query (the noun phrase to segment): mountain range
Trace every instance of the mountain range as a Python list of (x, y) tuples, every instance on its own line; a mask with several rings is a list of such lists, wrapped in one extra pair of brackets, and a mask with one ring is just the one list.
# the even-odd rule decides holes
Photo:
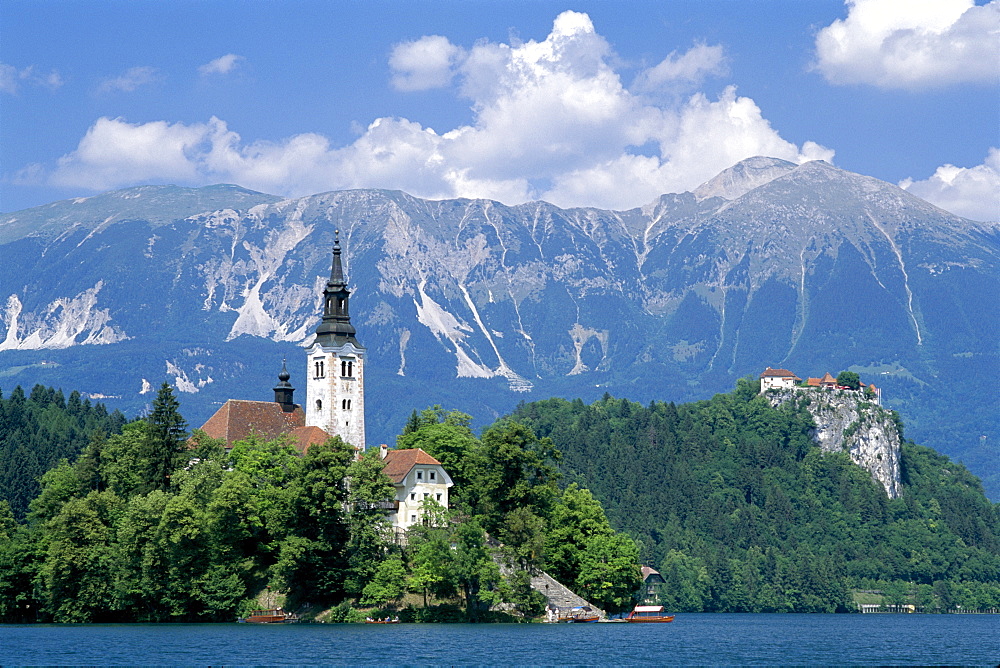
[(322, 286), (329, 275), (334, 232), (339, 230), (352, 297), (352, 320), (369, 355), (366, 367), (368, 441), (392, 443), (412, 410), (437, 404), (471, 413), (482, 427), (520, 402), (556, 396), (592, 400), (605, 393), (637, 400), (690, 401), (731, 389), (736, 379), (770, 367), (790, 369), (802, 378), (850, 369), (882, 389), (883, 405), (901, 412), (907, 437), (961, 460), (982, 479), (991, 497), (1000, 500), (1000, 298), (1000, 226), (951, 215), (891, 184), (815, 161), (800, 165), (761, 156), (740, 162), (691, 192), (667, 194), (646, 206), (626, 211), (562, 209), (541, 201), (511, 206), (488, 200), (423, 200), (395, 190), (351, 190), (287, 199), (226, 185), (197, 188), (142, 186), (0, 215), (0, 390), (39, 383), (77, 390), (131, 415), (140, 414), (164, 379), (182, 393), (182, 412), (197, 427), (227, 398), (268, 399), (285, 358), (296, 387), (305, 388), (305, 348), (319, 319)]

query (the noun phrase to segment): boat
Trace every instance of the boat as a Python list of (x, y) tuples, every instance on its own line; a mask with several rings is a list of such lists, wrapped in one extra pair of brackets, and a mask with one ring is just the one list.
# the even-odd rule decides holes
[(244, 623), (255, 623), (259, 624), (282, 623), (292, 623), (300, 621), (297, 615), (285, 611), (280, 608), (253, 610), (245, 617), (237, 621)]
[(589, 606), (573, 607), (569, 613), (558, 617), (557, 621), (561, 623), (597, 623), (600, 619), (600, 615), (592, 610)]
[(665, 623), (672, 622), (676, 616), (664, 614), (663, 606), (636, 606), (633, 610), (625, 619), (626, 622), (635, 623)]
[(394, 618), (378, 619), (366, 618), (365, 623), (368, 624), (399, 624), (400, 620), (398, 616)]

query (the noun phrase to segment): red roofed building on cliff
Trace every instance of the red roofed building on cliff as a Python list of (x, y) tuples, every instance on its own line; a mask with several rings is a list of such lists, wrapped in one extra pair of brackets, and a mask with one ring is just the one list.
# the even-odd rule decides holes
[(764, 392), (770, 389), (790, 389), (795, 387), (795, 383), (802, 380), (792, 372), (785, 369), (773, 369), (768, 366), (760, 376), (760, 391)]

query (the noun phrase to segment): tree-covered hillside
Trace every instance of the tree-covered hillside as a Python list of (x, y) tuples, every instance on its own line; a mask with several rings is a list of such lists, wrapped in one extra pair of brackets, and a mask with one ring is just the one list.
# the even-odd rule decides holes
[(589, 405), (556, 399), (521, 405), (514, 415), (561, 450), (564, 482), (585, 484), (605, 507), (612, 525), (633, 535), (641, 545), (643, 560), (661, 571), (667, 581), (664, 603), (677, 610), (760, 611), (828, 611), (851, 608), (849, 588), (906, 592), (898, 596), (928, 607), (992, 607), (1000, 605), (1000, 509), (985, 498), (980, 482), (962, 466), (929, 449), (907, 442), (902, 449), (902, 497), (890, 501), (881, 487), (843, 453), (824, 454), (810, 441), (811, 418), (804, 408), (787, 405), (775, 410), (757, 392), (757, 382), (742, 380), (734, 392), (691, 404), (652, 403), (647, 406), (608, 397)]
[(27, 397), (20, 386), (15, 387), (5, 399), (0, 392), (0, 500), (7, 500), (16, 518), (24, 517), (29, 503), (40, 491), (39, 478), (61, 459), (74, 459), (84, 448), (93, 436), (117, 434), (126, 420), (118, 410), (110, 414), (102, 403), (93, 404), (74, 390), (67, 399), (61, 390), (36, 385)]

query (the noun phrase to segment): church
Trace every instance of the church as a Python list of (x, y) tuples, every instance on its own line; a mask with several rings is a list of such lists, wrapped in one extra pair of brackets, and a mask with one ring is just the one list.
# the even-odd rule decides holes
[[(338, 435), (360, 453), (365, 451), (365, 348), (358, 342), (349, 311), (350, 294), (344, 276), (338, 230), (335, 236), (331, 273), (323, 291), (323, 313), (312, 343), (306, 351), (306, 399), (304, 407), (295, 403), (291, 377), (284, 362), (275, 387), (273, 401), (228, 400), (201, 428), (209, 437), (222, 440), (229, 449), (237, 441), (256, 435), (266, 441), (288, 436), (298, 452), (303, 454), (312, 446)], [(404, 529), (419, 521), (418, 501), (429, 497), (448, 508), (448, 490), (454, 483), (438, 461), (422, 450), (390, 450), (383, 444), (379, 453), (386, 463), (385, 470), (396, 489), (395, 510), (389, 515), (395, 529)]]
[(229, 400), (200, 428), (210, 437), (223, 440), (228, 449), (235, 442), (255, 434), (267, 441), (290, 435), (297, 450), (302, 454), (312, 445), (326, 441), (331, 436), (338, 435), (360, 452), (365, 450), (364, 386), (364, 366), (365, 348), (357, 341), (349, 312), (350, 292), (344, 277), (338, 230), (335, 238), (331, 273), (323, 292), (323, 313), (312, 344), (306, 352), (306, 400), (304, 408), (294, 402), (294, 389), (289, 381), (291, 377), (284, 362), (274, 390), (274, 401)]

